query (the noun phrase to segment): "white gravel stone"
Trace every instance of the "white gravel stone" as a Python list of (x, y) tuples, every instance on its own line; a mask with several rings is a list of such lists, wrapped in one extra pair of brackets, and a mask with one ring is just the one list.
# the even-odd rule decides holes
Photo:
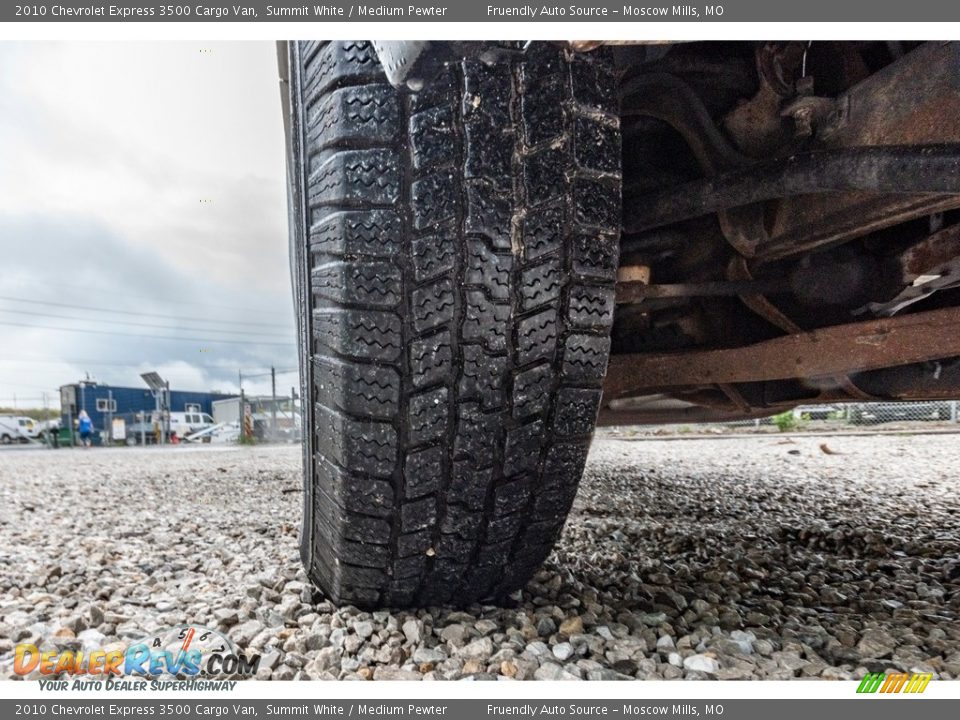
[(407, 641), (414, 644), (417, 644), (421, 642), (423, 638), (423, 625), (422, 621), (411, 619), (405, 622), (402, 627), (402, 631)]
[(709, 674), (716, 674), (720, 667), (716, 659), (707, 655), (701, 654), (697, 654), (684, 658), (683, 665), (687, 670), (703, 672)]

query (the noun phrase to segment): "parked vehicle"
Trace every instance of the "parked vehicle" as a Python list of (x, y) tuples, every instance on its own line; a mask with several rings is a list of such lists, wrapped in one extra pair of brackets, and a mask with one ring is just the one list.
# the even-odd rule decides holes
[(696, 42), (668, 45), (543, 42), (330, 42), (282, 42), (279, 52), (287, 136), (291, 263), (299, 328), (305, 483), (301, 554), (310, 577), (335, 601), (368, 607), (467, 603), (502, 598), (525, 584), (554, 546), (576, 493), (594, 426), (735, 421), (788, 413), (798, 406), (960, 396), (960, 96), (957, 91), (958, 42)]
[(168, 421), (159, 412), (150, 412), (136, 415), (131, 422), (127, 423), (125, 430), (127, 445), (133, 445), (140, 444), (145, 440), (147, 444), (156, 443), (161, 433), (165, 433), (165, 442), (171, 442), (174, 435), (180, 440), (193, 433), (212, 427), (214, 423), (212, 416), (206, 413), (198, 412), (170, 412)]
[(855, 424), (877, 424), (898, 421), (943, 421), (951, 419), (951, 406), (949, 402), (919, 402), (915, 403), (872, 403), (857, 405), (850, 408), (850, 421)]
[(171, 432), (176, 434), (181, 439), (190, 434), (211, 427), (214, 423), (212, 416), (206, 413), (196, 412), (170, 412), (170, 428)]
[(0, 444), (8, 445), (13, 443), (26, 442), (34, 436), (35, 421), (31, 418), (25, 416), (7, 415), (0, 415)]
[(56, 419), (35, 421), (32, 428), (28, 431), (28, 435), (31, 439), (44, 440), (48, 433), (58, 433), (60, 429), (60, 421)]
[(799, 420), (821, 421), (836, 418), (843, 412), (838, 406), (829, 404), (821, 405), (804, 405), (794, 408), (793, 413), (795, 418)]

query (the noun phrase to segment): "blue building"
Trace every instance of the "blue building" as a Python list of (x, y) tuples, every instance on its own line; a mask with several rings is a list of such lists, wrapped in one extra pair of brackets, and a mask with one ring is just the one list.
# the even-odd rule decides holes
[[(81, 410), (85, 410), (90, 417), (96, 430), (104, 430), (110, 417), (124, 417), (130, 420), (135, 413), (150, 412), (156, 409), (156, 401), (151, 391), (147, 387), (137, 388), (113, 386), (90, 381), (82, 381), (77, 383), (61, 386), (61, 407), (63, 427), (69, 427), (70, 418), (76, 419)], [(170, 405), (168, 409), (172, 412), (185, 412), (190, 411), (206, 413), (212, 415), (212, 405), (214, 401), (230, 398), (235, 395), (216, 393), (170, 390)]]

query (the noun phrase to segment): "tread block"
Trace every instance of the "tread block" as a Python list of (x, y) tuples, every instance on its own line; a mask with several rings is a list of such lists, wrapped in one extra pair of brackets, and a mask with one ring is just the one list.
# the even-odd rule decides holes
[(413, 320), (413, 326), (416, 332), (424, 332), (430, 329), (449, 322), (453, 319), (455, 300), (452, 280), (445, 279), (428, 286), (414, 290), (411, 296), (411, 309)]
[[(500, 579), (502, 575), (502, 569), (508, 562), (512, 546), (512, 539), (509, 540), (489, 543), (482, 546), (478, 554), (477, 563), (480, 567), (491, 567), (496, 569), (497, 579)], [(511, 583), (512, 588), (517, 584)], [(524, 568), (524, 575), (528, 571)]]
[(522, 219), (522, 239), (525, 259), (529, 261), (560, 250), (563, 246), (564, 231), (563, 226), (564, 216), (562, 204), (557, 203), (538, 208), (535, 212), (529, 213)]
[(492, 125), (487, 121), (472, 121), (465, 125), (465, 136), (466, 158), (464, 173), (466, 178), (487, 178), (499, 191), (512, 191), (512, 164), (515, 139), (511, 128)]
[[(574, 121), (573, 144), (573, 153), (575, 162), (578, 167), (592, 170), (597, 172), (619, 175), (621, 171), (620, 144), (620, 133), (618, 123), (609, 121), (602, 121), (590, 116), (578, 115)], [(611, 152), (611, 148), (616, 148), (616, 152)]]
[[(391, 563), (390, 551), (388, 547), (345, 539), (340, 539), (342, 550), (340, 556), (340, 563), (381, 570), (385, 570)], [(318, 518), (318, 527), (323, 528)]]
[(485, 504), (486, 490), (493, 483), (494, 472), (493, 468), (476, 469), (469, 461), (458, 461), (454, 463), (448, 491), (449, 503), (456, 503), (474, 511), (482, 510)]
[(566, 341), (563, 356), (563, 376), (568, 379), (580, 382), (600, 381), (605, 376), (610, 347), (610, 341), (608, 337), (602, 337), (591, 335), (571, 334)]
[(521, 364), (526, 364), (541, 359), (552, 360), (556, 351), (557, 331), (557, 312), (555, 308), (551, 308), (526, 318), (519, 321), (517, 331), (517, 347), (518, 359)]
[(543, 469), (544, 477), (549, 479), (534, 501), (531, 517), (532, 524), (545, 523), (552, 525), (558, 517), (565, 517), (576, 494), (589, 448), (589, 442), (582, 441), (578, 443), (557, 443), (548, 450)]
[(407, 456), (404, 475), (405, 481), (404, 495), (408, 499), (413, 499), (434, 493), (438, 490), (441, 479), (445, 475), (446, 465), (445, 460), (446, 454), (441, 446), (411, 451)]
[(564, 79), (568, 76), (568, 71), (565, 65), (565, 52), (558, 46), (548, 43), (537, 43), (528, 48), (520, 65), (521, 82), (524, 95), (536, 92), (537, 85), (557, 77)]
[(523, 472), (532, 472), (536, 471), (540, 458), (540, 452), (545, 442), (543, 421), (537, 420), (536, 422), (510, 430), (507, 433), (504, 457), (504, 475), (508, 477)]
[[(347, 540), (352, 540), (373, 546), (378, 545), (385, 545), (384, 539), (389, 538), (391, 529), (389, 520), (381, 517), (374, 517), (353, 513), (344, 512), (342, 508), (328, 495), (321, 490), (315, 499), (315, 510), (317, 519), (325, 525), (331, 537), (335, 537)], [(362, 562), (357, 564), (368, 565)]]
[(581, 443), (561, 442), (555, 444), (547, 451), (544, 466), (544, 475), (552, 479), (551, 485), (561, 488), (571, 489), (575, 492), (581, 476), (587, 458), (589, 443)]
[(392, 484), (388, 481), (362, 476), (346, 471), (324, 459), (322, 455), (318, 455), (316, 469), (316, 488), (346, 513), (356, 513), (369, 516), (388, 518), (392, 516), (395, 496)]
[(401, 324), (397, 315), (383, 311), (374, 311), (354, 309), (337, 309), (326, 308), (313, 310), (313, 334), (317, 341), (339, 353), (365, 359), (394, 360), (399, 357), (401, 350)]
[(485, 410), (503, 406), (505, 399), (503, 395), (508, 359), (501, 355), (490, 355), (480, 345), (461, 345), (462, 367), (458, 389), (459, 400), (477, 400)]
[(550, 405), (550, 393), (555, 375), (552, 365), (545, 363), (519, 373), (514, 380), (513, 393), (513, 417), (520, 418), (545, 411)]
[(602, 328), (610, 326), (613, 321), (615, 294), (614, 287), (584, 286), (580, 285), (570, 288), (569, 299), (568, 317), (572, 325), (585, 328), (598, 327)]
[(588, 276), (611, 281), (615, 281), (618, 264), (619, 250), (619, 239), (615, 234), (587, 233), (579, 233), (574, 236), (571, 253), (574, 272), (583, 276)]
[(397, 94), (388, 84), (341, 88), (325, 95), (322, 100), (311, 108), (307, 116), (307, 140), (314, 149), (322, 149), (337, 144), (361, 141), (369, 143), (376, 142), (389, 143), (397, 137), (400, 127), (400, 109)]
[(334, 410), (318, 404), (315, 408), (315, 433), (318, 449), (324, 456), (340, 466), (376, 477), (391, 477), (396, 464), (397, 450), (397, 438), (395, 429), (388, 423), (372, 421), (361, 421), (349, 418)]
[(547, 262), (522, 270), (520, 288), (522, 303), (522, 310), (527, 311), (541, 305), (550, 303), (558, 298), (565, 282), (565, 275), (561, 268), (559, 258), (553, 258)]
[(493, 184), (485, 180), (471, 180), (466, 183), (467, 208), (465, 226), (467, 232), (484, 235), (496, 250), (511, 250), (511, 225), (513, 209), (511, 200), (508, 196), (499, 194)]
[(415, 239), (412, 243), (412, 261), (415, 279), (419, 282), (450, 272), (455, 268), (457, 255), (456, 239), (445, 235), (432, 235)]
[(602, 391), (598, 389), (563, 388), (558, 392), (556, 415), (553, 425), (554, 431), (560, 435), (587, 435), (592, 432), (599, 407)]
[(418, 170), (426, 168), (438, 168), (456, 163), (458, 154), (456, 138), (454, 130), (455, 122), (452, 108), (448, 106), (438, 106), (413, 115), (409, 122), (409, 144), (414, 167)]
[(456, 182), (451, 172), (441, 172), (413, 182), (411, 189), (411, 208), (415, 227), (419, 230), (438, 225), (455, 217), (457, 204)]
[(493, 537), (515, 537), (524, 525), (524, 518), (523, 513), (515, 512), (515, 513), (501, 517), (495, 515), (487, 524), (487, 534)]
[(452, 376), (453, 372), (452, 350), (450, 343), (450, 332), (445, 332), (425, 338), (413, 340), (410, 344), (409, 359), (413, 385), (419, 388), (440, 382)]
[(429, 497), (404, 503), (401, 507), (400, 514), (400, 524), (404, 533), (431, 528), (437, 521), (437, 503), (435, 498)]
[(394, 368), (346, 362), (329, 356), (313, 356), (315, 399), (323, 405), (340, 408), (353, 415), (367, 415), (374, 418), (393, 419), (399, 410), (400, 376)]
[(365, 203), (386, 205), (395, 203), (399, 196), (400, 184), (400, 166), (396, 153), (386, 149), (340, 150), (311, 171), (307, 184), (307, 198), (310, 206), (337, 204), (360, 204)]
[[(454, 562), (466, 568), (473, 553), (473, 545), (472, 538), (468, 535), (462, 536), (472, 528), (461, 524), (458, 535), (442, 534), (439, 538), (436, 549), (437, 558)], [(480, 525), (478, 516), (476, 525)], [(444, 521), (445, 527), (447, 522), (446, 517)]]
[(339, 256), (349, 256), (360, 255), (389, 258), (394, 256), (400, 246), (402, 226), (398, 214), (392, 210), (357, 210), (355, 211), (344, 211), (321, 215), (315, 212), (318, 218), (310, 229), (309, 240), (311, 251)]
[(454, 598), (455, 593), (462, 582), (468, 570), (466, 565), (449, 558), (437, 557), (434, 564), (429, 573), (428, 580), (431, 587), (430, 592), (431, 597), (437, 597), (439, 604), (449, 604)]
[(501, 484), (495, 488), (493, 505), (494, 509), (494, 515), (499, 518), (507, 517), (513, 514), (517, 514), (517, 509), (525, 506), (532, 495), (532, 483), (530, 477), (523, 477)]
[(408, 435), (409, 443), (416, 445), (428, 442), (436, 439), (447, 432), (447, 421), (449, 413), (448, 390), (445, 386), (428, 392), (415, 395), (410, 399), (408, 415)]
[(464, 91), (461, 111), (466, 122), (475, 121), (485, 122), (497, 127), (507, 127), (511, 125), (509, 101), (513, 94), (511, 71), (508, 65), (501, 63), (490, 65), (474, 61), (465, 61), (462, 65), (464, 77)]
[(410, 95), (411, 110), (416, 113), (440, 105), (456, 107), (460, 99), (460, 79), (457, 73), (459, 69), (451, 65), (441, 69), (423, 89)]
[(481, 343), (489, 350), (495, 352), (505, 352), (507, 348), (507, 325), (511, 315), (511, 306), (498, 304), (489, 299), (483, 291), (473, 290), (466, 292), (466, 303), (465, 316), (462, 328), (462, 336), (465, 341)]
[(427, 529), (413, 532), (404, 532), (398, 536), (398, 553), (399, 557), (418, 556), (426, 557), (426, 552), (432, 547), (432, 535)]
[(563, 102), (565, 91), (563, 74), (550, 74), (545, 77), (539, 74), (540, 68), (524, 67), (524, 77), (529, 87), (521, 99), (521, 108), (525, 141), (527, 146), (533, 146), (562, 137), (565, 132), (565, 110)]
[(565, 141), (558, 141), (547, 148), (534, 153), (525, 158), (524, 167), (524, 181), (528, 202), (532, 205), (538, 205), (552, 199), (561, 197), (567, 189), (566, 176), (568, 161), (568, 152)]
[(616, 89), (616, 81), (612, 71), (598, 60), (603, 56), (601, 52), (597, 57), (587, 57), (582, 54), (571, 54), (570, 74), (573, 99), (578, 103), (592, 109), (597, 109), (611, 114), (619, 112), (619, 105)]
[(311, 270), (311, 286), (315, 298), (321, 298), (344, 304), (359, 304), (386, 307), (395, 307), (400, 299), (401, 285), (401, 270), (390, 262), (374, 262), (364, 261), (335, 261), (316, 266)]
[(605, 184), (593, 179), (579, 178), (574, 180), (572, 190), (574, 206), (574, 221), (580, 225), (596, 228), (603, 232), (612, 233), (617, 233), (620, 221), (620, 196), (613, 197), (609, 188)]
[(503, 301), (509, 300), (511, 296), (511, 289), (510, 275), (513, 264), (513, 258), (509, 255), (498, 255), (489, 249), (486, 242), (480, 239), (470, 238), (467, 242), (467, 266), (464, 276), (464, 283), (470, 285), (482, 285), (493, 299)]
[[(448, 537), (460, 540), (475, 540), (478, 536), (484, 521), (483, 515), (462, 506), (448, 505), (446, 514), (441, 525), (441, 532)], [(468, 552), (472, 546), (467, 545)]]
[[(395, 584), (391, 586), (390, 594), (393, 599), (397, 594), (407, 592), (414, 593), (419, 584), (418, 578), (423, 574), (426, 568), (427, 559), (426, 555), (414, 555), (414, 556), (398, 558), (395, 562), (394, 567), (394, 580)], [(416, 582), (408, 583), (399, 582), (406, 578), (414, 578)], [(411, 598), (408, 602), (413, 602)]]
[(375, 51), (371, 44), (365, 41), (330, 41), (304, 63), (304, 75), (305, 79), (304, 98), (308, 105), (328, 89), (349, 80), (356, 82), (383, 81), (384, 74)]
[(459, 409), (457, 430), (454, 447), (454, 458), (459, 459), (470, 458), (477, 467), (493, 464), (496, 449), (500, 441), (501, 428), (500, 417), (496, 412), (486, 414), (477, 403), (464, 403)]

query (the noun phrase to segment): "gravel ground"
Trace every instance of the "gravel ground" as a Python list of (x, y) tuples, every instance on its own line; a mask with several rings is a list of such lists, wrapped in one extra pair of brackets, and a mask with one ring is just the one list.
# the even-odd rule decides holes
[(956, 436), (639, 440), (597, 439), (573, 514), (556, 551), (532, 583), (507, 606), (368, 613), (334, 606), (307, 585), (298, 558), (300, 458), (298, 448), (11, 451), (0, 455), (0, 675), (9, 677), (11, 652), (16, 642), (89, 648), (134, 640), (160, 628), (191, 621), (225, 630), (242, 649), (263, 653), (259, 677), (278, 679), (647, 679), (850, 678), (889, 669), (933, 672), (938, 678), (960, 678), (960, 476), (960, 444)]

